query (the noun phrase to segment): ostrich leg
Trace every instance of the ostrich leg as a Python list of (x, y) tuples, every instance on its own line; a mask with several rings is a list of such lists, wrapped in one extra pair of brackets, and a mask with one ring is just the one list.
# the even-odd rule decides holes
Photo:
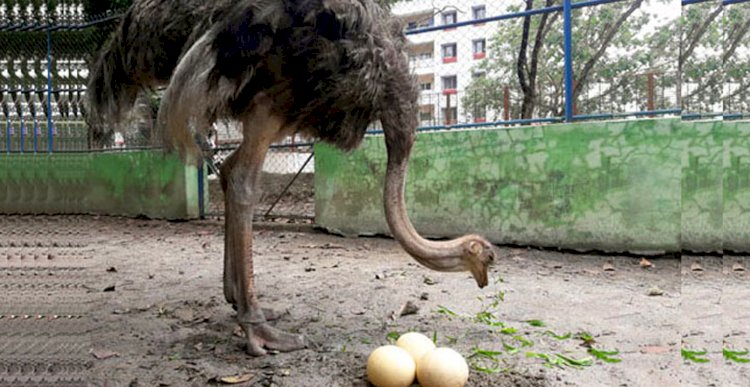
[(252, 225), (253, 211), (257, 188), (265, 155), (270, 145), (279, 134), (281, 127), (281, 122), (270, 115), (270, 101), (261, 96), (255, 98), (256, 106), (251, 114), (243, 119), (243, 142), (222, 168), (223, 184), (225, 188), (225, 241), (224, 284), (225, 298), (237, 306), (237, 321), (245, 332), (248, 342), (247, 350), (249, 354), (257, 356), (265, 354), (267, 349), (282, 351), (290, 351), (305, 348), (304, 338), (300, 335), (289, 334), (278, 330), (269, 325), (256, 297), (253, 269), (252, 248)]

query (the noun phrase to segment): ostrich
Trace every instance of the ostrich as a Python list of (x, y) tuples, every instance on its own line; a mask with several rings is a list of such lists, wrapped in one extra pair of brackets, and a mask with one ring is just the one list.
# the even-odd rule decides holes
[(237, 309), (237, 321), (246, 334), (248, 354), (263, 355), (267, 350), (290, 351), (306, 347), (305, 338), (272, 328), (260, 307), (254, 284), (252, 252), (252, 220), (254, 200), (265, 155), (270, 145), (286, 135), (298, 133), (350, 151), (360, 143), (369, 124), (381, 121), (388, 155), (384, 193), (385, 218), (394, 237), (415, 260), (430, 269), (445, 272), (470, 271), (480, 288), (487, 284), (487, 269), (496, 256), (492, 244), (475, 234), (447, 241), (432, 241), (422, 238), (411, 224), (405, 208), (404, 188), (408, 161), (416, 133), (418, 110), (418, 89), (409, 69), (402, 25), (374, 0), (136, 0), (101, 52), (91, 72), (89, 87), (90, 122), (95, 140), (105, 141), (111, 128), (130, 108), (141, 90), (167, 85), (158, 113), (155, 135), (168, 151), (177, 152), (186, 162), (195, 163), (201, 155), (193, 136), (217, 120), (230, 119), (242, 123), (243, 137), (240, 147), (222, 164), (220, 180), (225, 196), (224, 296)]

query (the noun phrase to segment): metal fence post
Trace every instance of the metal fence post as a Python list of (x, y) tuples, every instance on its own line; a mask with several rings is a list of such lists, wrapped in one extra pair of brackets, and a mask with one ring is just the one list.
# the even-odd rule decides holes
[(510, 120), (510, 93), (508, 85), (504, 86), (503, 95), (503, 118), (506, 122)]
[(52, 96), (51, 91), (52, 87), (51, 72), (51, 29), (49, 17), (48, 16), (47, 25), (47, 96), (47, 142), (48, 152), (51, 153), (53, 152), (53, 138), (52, 117), (51, 102)]
[(565, 121), (570, 123), (573, 119), (573, 100), (574, 96), (573, 89), (572, 51), (572, 31), (571, 8), (571, 0), (563, 0), (564, 36), (564, 72), (565, 94)]
[(649, 72), (647, 75), (647, 89), (648, 93), (647, 98), (647, 110), (651, 111), (655, 110), (655, 81), (653, 72)]
[(19, 107), (20, 130), (20, 153), (24, 153), (25, 149), (26, 135), (26, 128), (24, 114), (24, 98), (23, 91), (19, 88), (18, 94), (18, 98), (20, 109)]
[(206, 188), (204, 182), (204, 161), (202, 157), (197, 167), (198, 184), (198, 210), (200, 219), (204, 219), (206, 214), (204, 201), (205, 199), (205, 190)]

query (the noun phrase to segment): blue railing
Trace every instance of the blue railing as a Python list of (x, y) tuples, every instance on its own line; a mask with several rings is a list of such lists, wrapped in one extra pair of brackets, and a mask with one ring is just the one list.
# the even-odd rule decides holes
[[(719, 114), (684, 113), (678, 108), (649, 110), (623, 113), (574, 114), (573, 78), (572, 54), (573, 50), (572, 27), (572, 10), (624, 1), (622, 0), (597, 0), (573, 2), (569, 0), (563, 0), (563, 5), (553, 6), (521, 11), (442, 25), (417, 28), (406, 31), (406, 35), (414, 35), (437, 31), (449, 30), (460, 27), (485, 24), (485, 23), (512, 19), (563, 11), (564, 53), (565, 60), (564, 67), (564, 116), (560, 117), (496, 121), (490, 122), (465, 123), (450, 125), (436, 125), (419, 127), (419, 131), (473, 128), (540, 123), (569, 122), (584, 120), (607, 119), (630, 117), (680, 115), (686, 119), (710, 118), (723, 115)], [(713, 0), (682, 0), (681, 5), (686, 6)], [(723, 0), (722, 5), (726, 6), (750, 1), (750, 0)], [(740, 114), (728, 114), (723, 116), (728, 119), (740, 119), (748, 116)], [(383, 133), (379, 129), (367, 132), (373, 134)]]
[[(572, 10), (625, 1), (623, 0), (594, 0), (579, 2), (573, 2), (569, 0), (563, 0), (563, 5), (553, 6), (510, 13), (467, 21), (408, 30), (406, 34), (413, 35), (436, 31), (445, 30), (466, 26), (483, 24), (489, 22), (512, 19), (563, 11), (564, 49), (564, 83), (565, 87), (564, 106), (564, 121), (570, 122), (588, 116), (578, 116), (574, 115), (573, 76), (572, 56), (573, 51), (572, 26)], [(486, 123), (476, 123), (472, 124), (462, 124), (461, 126), (477, 127), (486, 126)], [(644, 115), (665, 114), (658, 110), (648, 112), (640, 112)], [(460, 125), (453, 125), (454, 129)], [(683, 0), (687, 1), (697, 1), (695, 0)], [(674, 110), (669, 110), (670, 114)]]
[[(584, 120), (609, 119), (627, 117), (678, 115), (682, 113), (680, 109), (660, 109), (623, 113), (575, 114), (573, 90), (574, 86), (573, 61), (572, 10), (620, 2), (625, 0), (597, 0), (581, 1), (563, 0), (563, 4), (559, 5), (510, 13), (449, 24), (412, 29), (404, 32), (408, 35), (415, 35), (467, 26), (557, 12), (562, 12), (564, 39), (564, 117), (506, 120), (448, 125), (436, 125), (420, 127), (419, 131), (425, 131), (546, 123), (569, 122)], [(53, 96), (62, 93), (84, 93), (85, 89), (72, 87), (53, 89), (51, 32), (80, 30), (119, 19), (121, 14), (112, 14), (103, 16), (92, 21), (78, 23), (54, 24), (41, 22), (9, 24), (0, 24), (0, 32), (14, 32), (25, 31), (46, 32), (47, 38), (46, 88), (37, 87), (0, 87), (0, 96), (4, 93), (46, 93), (46, 148), (47, 153), (55, 151), (55, 123), (51, 113)], [(33, 123), (33, 147), (35, 152), (40, 150), (38, 138), (41, 128), (39, 124), (40, 113), (35, 109), (30, 117), (20, 116), (21, 124), (11, 122), (10, 116), (5, 119), (5, 143), (6, 151), (11, 152), (11, 138), (15, 130), (20, 130), (20, 151), (24, 153), (28, 126)], [(710, 0), (682, 0), (681, 5), (686, 6), (705, 2)], [(703, 115), (692, 113), (681, 115), (688, 120), (698, 117), (711, 117), (716, 115)], [(748, 2), (750, 0), (723, 0), (723, 6)], [(724, 116), (736, 119), (746, 116), (734, 114)], [(381, 131), (375, 130), (367, 133), (377, 134)]]

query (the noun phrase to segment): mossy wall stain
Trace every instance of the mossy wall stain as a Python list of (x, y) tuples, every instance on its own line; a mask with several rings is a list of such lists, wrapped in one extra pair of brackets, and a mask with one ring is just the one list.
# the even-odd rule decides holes
[(746, 123), (725, 124), (721, 133), (721, 143), (723, 147), (723, 175), (721, 198), (722, 196), (722, 239), (724, 251), (741, 252), (745, 253), (750, 251), (749, 243), (750, 239), (750, 124)]
[[(747, 216), (737, 212), (750, 189), (747, 180), (748, 164), (746, 124), (683, 122), (677, 119), (644, 119), (460, 131), (419, 133), (410, 165), (406, 196), (410, 215), (420, 233), (435, 237), (450, 237), (469, 232), (480, 232), (495, 242), (579, 249), (642, 252), (679, 251), (684, 245), (695, 251), (715, 251), (722, 248), (722, 233), (741, 244), (739, 235), (746, 235), (736, 225), (748, 223)], [(362, 149), (346, 155), (322, 144), (316, 147), (316, 222), (322, 226), (348, 235), (388, 233), (382, 209), (382, 186), (386, 156), (382, 137), (374, 136), (366, 139)], [(739, 187), (728, 202), (725, 187), (723, 212), (734, 211), (732, 216), (722, 215), (722, 182), (725, 176), (731, 176), (729, 184)]]
[(197, 190), (197, 181), (190, 179), (192, 167), (184, 166), (175, 156), (169, 156), (157, 151), (135, 151), (137, 152), (34, 154), (0, 154), (0, 214), (60, 214), (83, 213), (132, 216), (141, 215), (156, 218), (182, 219), (197, 217), (197, 200), (191, 200), (191, 191)]

